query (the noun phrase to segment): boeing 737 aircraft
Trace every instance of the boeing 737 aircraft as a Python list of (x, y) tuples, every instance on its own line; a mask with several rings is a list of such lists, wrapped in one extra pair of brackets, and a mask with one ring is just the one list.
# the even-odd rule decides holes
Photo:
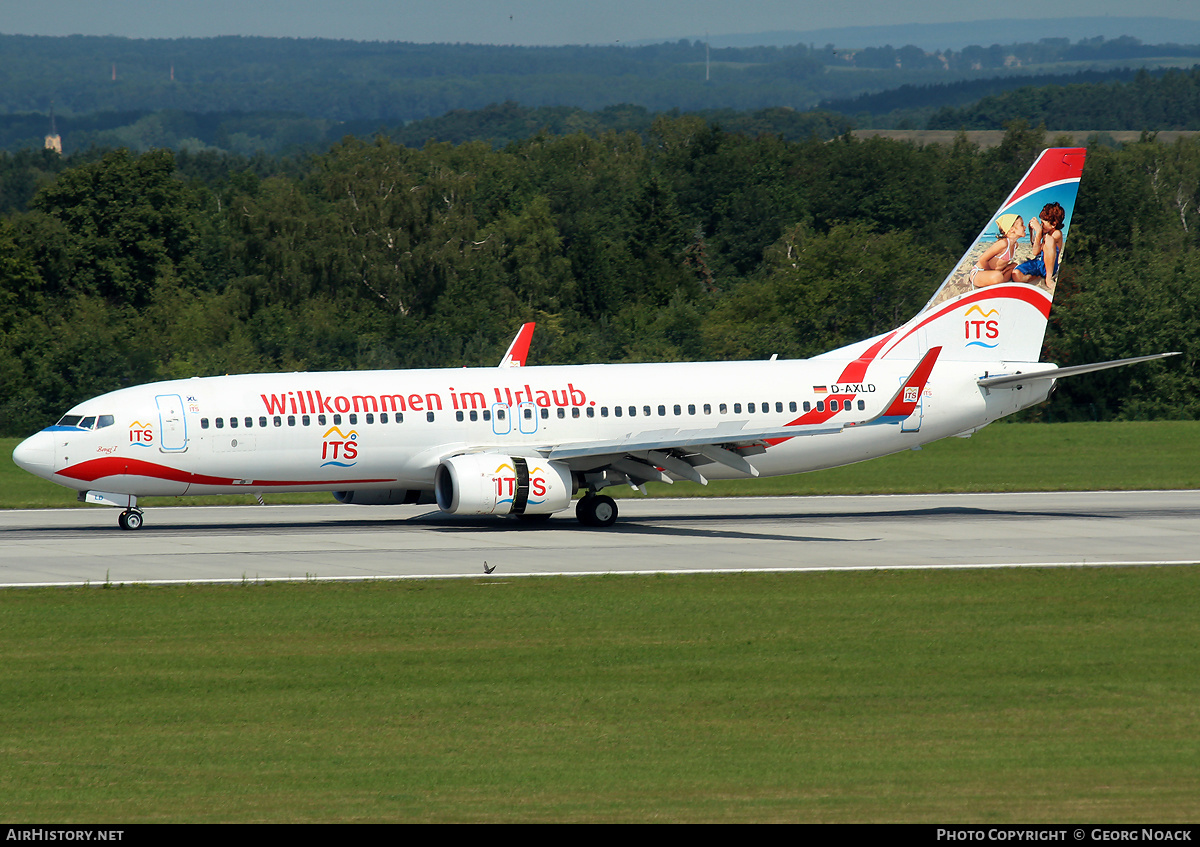
[(14, 462), (34, 474), (79, 491), (81, 501), (120, 507), (119, 527), (133, 531), (143, 525), (139, 496), (324, 491), (347, 504), (431, 503), (457, 515), (512, 515), (533, 521), (567, 509), (577, 491), (576, 516), (587, 526), (609, 526), (617, 519), (617, 503), (600, 491), (614, 485), (770, 476), (833, 467), (910, 449), (948, 436), (968, 435), (997, 419), (1046, 400), (1058, 378), (1161, 357), (1151, 356), (1065, 368), (1038, 361), (1085, 158), (1085, 148), (1045, 150), (924, 308), (907, 323), (885, 334), (805, 360), (529, 367), (526, 360), (533, 324), (525, 324), (498, 368), (230, 375), (177, 380), (118, 390), (78, 404), (55, 424), (27, 439), (13, 451)]

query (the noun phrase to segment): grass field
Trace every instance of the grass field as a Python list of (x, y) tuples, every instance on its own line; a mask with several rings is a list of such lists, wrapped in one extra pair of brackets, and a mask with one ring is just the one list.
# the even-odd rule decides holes
[[(969, 439), (948, 438), (916, 451), (909, 451), (863, 463), (813, 473), (766, 479), (713, 482), (706, 487), (690, 483), (648, 485), (650, 493), (660, 496), (689, 496), (850, 494), (997, 491), (1174, 489), (1200, 487), (1200, 421), (1162, 421), (1152, 422), (1035, 424), (1005, 424), (989, 426)], [(19, 439), (0, 439), (0, 509), (78, 506), (71, 491), (24, 473), (9, 458)], [(146, 506), (165, 505), (254, 503), (252, 496), (197, 498), (146, 498), (140, 502)], [(268, 492), (265, 496), (267, 503), (331, 503), (328, 493), (288, 495)], [(612, 488), (605, 492), (628, 497), (629, 489)]]
[[(0, 818), (43, 822), (276, 821), (663, 821), (1190, 822), (1200, 815), (1200, 572), (1194, 567), (500, 580), (400, 583), (0, 590)], [(1142, 424), (1005, 425), (873, 462), (795, 477), (730, 484), (658, 486), (660, 494), (1191, 488), (1200, 485), (1200, 422)], [(0, 498), (5, 506), (73, 504), (72, 493), (29, 476), (0, 462)]]
[(1200, 578), (1192, 568), (1148, 568), (497, 580), (408, 583), (23, 590), (0, 592), (0, 813), (11, 821), (684, 821), (1189, 822), (1200, 818)]

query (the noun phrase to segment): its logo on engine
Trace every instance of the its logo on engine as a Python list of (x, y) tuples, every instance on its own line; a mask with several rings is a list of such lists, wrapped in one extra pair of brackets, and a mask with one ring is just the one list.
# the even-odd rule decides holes
[(348, 433), (343, 433), (338, 426), (333, 426), (323, 434), (322, 453), (322, 462), (321, 467), (333, 466), (340, 467), (350, 467), (356, 464), (358, 452), (358, 434), (356, 430), (352, 430)]
[[(505, 462), (497, 466), (491, 478), (492, 483), (496, 486), (497, 504), (514, 501), (518, 488), (518, 473), (512, 464)], [(528, 469), (528, 505), (539, 505), (545, 501), (548, 490), (547, 481), (545, 477), (545, 469), (535, 466)]]

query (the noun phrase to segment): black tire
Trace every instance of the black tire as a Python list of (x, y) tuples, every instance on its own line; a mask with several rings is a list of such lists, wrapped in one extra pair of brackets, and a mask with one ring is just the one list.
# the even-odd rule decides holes
[(119, 517), (118, 522), (120, 527), (125, 530), (139, 530), (143, 525), (143, 517), (141, 511), (131, 510), (125, 510)]
[(618, 513), (617, 505), (613, 499), (605, 495), (587, 495), (578, 501), (576, 509), (576, 515), (579, 521), (585, 526), (602, 528), (611, 526), (615, 523)]

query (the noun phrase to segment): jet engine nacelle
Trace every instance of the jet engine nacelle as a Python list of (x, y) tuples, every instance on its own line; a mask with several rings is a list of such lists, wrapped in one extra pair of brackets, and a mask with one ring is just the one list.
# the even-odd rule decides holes
[(412, 505), (429, 504), (434, 502), (433, 492), (428, 490), (414, 489), (359, 489), (332, 492), (335, 500), (343, 504), (366, 505), (395, 505), (408, 504)]
[(573, 494), (573, 480), (571, 472), (565, 464), (538, 458), (513, 457), (494, 453), (476, 453), (453, 456), (442, 461), (436, 472), (435, 490), (437, 505), (444, 511), (455, 514), (486, 515), (518, 515), (549, 514), (568, 508)]

